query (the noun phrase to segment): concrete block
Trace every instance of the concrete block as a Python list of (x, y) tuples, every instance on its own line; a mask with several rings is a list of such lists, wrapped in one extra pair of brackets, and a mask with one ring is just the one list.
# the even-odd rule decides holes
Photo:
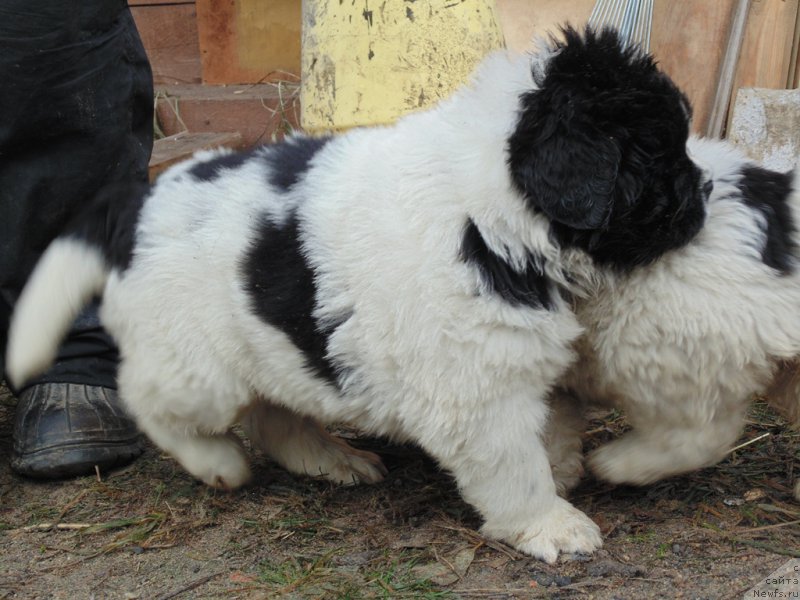
[(728, 135), (729, 140), (739, 146), (752, 158), (762, 163), (765, 167), (779, 171), (787, 171), (800, 165), (800, 89), (782, 90), (755, 88), (741, 88), (738, 92), (733, 110), (733, 115)]

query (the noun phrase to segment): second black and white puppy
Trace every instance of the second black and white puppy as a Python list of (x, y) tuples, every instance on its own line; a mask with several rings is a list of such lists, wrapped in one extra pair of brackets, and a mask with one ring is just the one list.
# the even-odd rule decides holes
[[(587, 464), (596, 475), (610, 482), (641, 485), (715, 464), (726, 455), (742, 431), (747, 408), (754, 394), (761, 393), (796, 425), (800, 425), (800, 379), (796, 363), (800, 353), (800, 187), (797, 174), (773, 172), (746, 158), (740, 150), (723, 141), (691, 139), (688, 146), (691, 156), (712, 174), (713, 186), (705, 226), (690, 243), (637, 272), (607, 276), (589, 301), (577, 301), (577, 315), (587, 332), (578, 345), (581, 357), (567, 376), (565, 386), (584, 403), (600, 403), (622, 408), (634, 430), (593, 451)], [(569, 436), (564, 425), (569, 414), (553, 421), (555, 446), (550, 455), (563, 489), (575, 484), (580, 470), (579, 438)], [(558, 413), (574, 413), (579, 410), (563, 392), (555, 394)]]
[(602, 544), (599, 529), (588, 517), (557, 495), (542, 435), (549, 416), (546, 397), (575, 356), (571, 345), (582, 330), (562, 292), (586, 296), (600, 272), (633, 269), (687, 243), (702, 227), (706, 197), (701, 171), (686, 154), (689, 111), (685, 97), (645, 54), (623, 47), (614, 31), (577, 33), (566, 29), (564, 37), (533, 57), (490, 56), (478, 69), (471, 84), (435, 108), (406, 117), (391, 127), (356, 130), (334, 138), (295, 137), (282, 144), (241, 154), (206, 153), (165, 173), (151, 191), (111, 192), (48, 249), (18, 303), (11, 330), (7, 366), (14, 383), (21, 383), (51, 361), (59, 339), (80, 306), (94, 293), (103, 294), (101, 320), (120, 345), (119, 392), (144, 432), (195, 476), (213, 486), (236, 488), (250, 477), (246, 457), (227, 430), (240, 419), (255, 442), (291, 471), (320, 474), (338, 481), (376, 481), (383, 475), (378, 458), (333, 440), (316, 422), (348, 422), (366, 431), (414, 441), (453, 474), (465, 499), (484, 516), (483, 532), (551, 563), (562, 552), (591, 552)]

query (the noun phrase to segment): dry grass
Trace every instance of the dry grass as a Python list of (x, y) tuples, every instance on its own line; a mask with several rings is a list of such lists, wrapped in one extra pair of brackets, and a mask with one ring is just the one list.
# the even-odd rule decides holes
[[(58, 483), (34, 483), (11, 475), (6, 464), (0, 465), (0, 527), (4, 551), (0, 557), (0, 598), (264, 598), (496, 598), (733, 597), (798, 552), (800, 509), (791, 500), (791, 485), (800, 439), (761, 403), (756, 403), (742, 442), (771, 434), (738, 450), (718, 466), (644, 488), (611, 488), (587, 478), (572, 500), (596, 520), (605, 534), (605, 548), (589, 560), (579, 557), (549, 567), (478, 535), (479, 518), (460, 498), (453, 481), (418, 450), (373, 439), (354, 440), (355, 444), (381, 453), (390, 474), (380, 485), (344, 488), (316, 480), (293, 478), (260, 456), (255, 458), (255, 483), (233, 494), (212, 491), (191, 480), (171, 461), (150, 447), (142, 459), (120, 471)], [(585, 442), (588, 449), (619, 433), (626, 427), (621, 415), (611, 413), (595, 420)], [(9, 450), (13, 398), (0, 393), (0, 449)]]

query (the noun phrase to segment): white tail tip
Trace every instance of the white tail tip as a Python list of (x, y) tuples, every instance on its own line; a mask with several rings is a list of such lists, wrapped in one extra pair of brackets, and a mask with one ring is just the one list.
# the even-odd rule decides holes
[(46, 369), (54, 360), (59, 344), (77, 315), (93, 295), (101, 293), (107, 277), (107, 267), (100, 251), (77, 239), (59, 238), (50, 245), (35, 268), (15, 306), (9, 331), (6, 361), (6, 369), (10, 382), (15, 386), (20, 386), (32, 377)]

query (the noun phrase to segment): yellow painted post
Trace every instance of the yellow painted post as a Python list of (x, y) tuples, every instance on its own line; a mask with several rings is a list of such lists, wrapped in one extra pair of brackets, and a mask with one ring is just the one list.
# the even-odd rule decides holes
[(300, 95), (302, 128), (311, 131), (342, 129), (355, 126), (390, 123), (405, 113), (425, 107), (445, 97), (466, 80), (473, 69), (486, 53), (504, 45), (494, 0), (303, 0), (302, 13), (301, 88)]

